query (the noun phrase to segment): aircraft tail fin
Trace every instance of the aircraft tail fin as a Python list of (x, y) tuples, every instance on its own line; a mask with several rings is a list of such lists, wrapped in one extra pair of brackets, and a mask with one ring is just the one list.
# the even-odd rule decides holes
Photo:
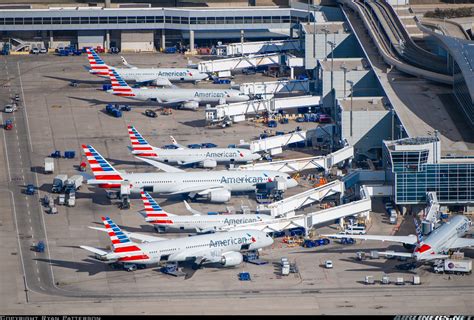
[(86, 48), (88, 59), (91, 68), (89, 73), (97, 75), (108, 76), (109, 74), (109, 67), (99, 56), (94, 50), (93, 48)]
[(130, 125), (128, 125), (128, 131), (132, 146), (132, 153), (136, 155), (138, 155), (142, 157), (156, 157), (157, 155), (154, 151), (155, 148), (149, 144), (147, 140), (142, 136), (134, 126)]
[(134, 97), (135, 95), (132, 88), (129, 86), (115, 70), (111, 68), (109, 68), (109, 75), (108, 73), (111, 82), (112, 88), (112, 92), (114, 95), (130, 97)]
[(145, 208), (146, 218), (145, 220), (148, 222), (159, 221), (161, 221), (161, 223), (165, 223), (165, 221), (167, 221), (166, 217), (174, 216), (174, 214), (169, 213), (163, 210), (159, 205), (147, 192), (143, 191), (141, 193), (141, 198), (143, 202)]
[(420, 224), (418, 222), (416, 219), (417, 218), (414, 218), (415, 228), (416, 226), (417, 243), (418, 245), (422, 245), (423, 243), (423, 236)]
[[(108, 161), (103, 158), (101, 154), (96, 151), (91, 145), (82, 145), (83, 150), (86, 156), (87, 161), (90, 166), (96, 181), (102, 181), (110, 187), (120, 187), (120, 183), (124, 180), (120, 173), (114, 168), (112, 166)], [(110, 185), (113, 181), (114, 186)]]

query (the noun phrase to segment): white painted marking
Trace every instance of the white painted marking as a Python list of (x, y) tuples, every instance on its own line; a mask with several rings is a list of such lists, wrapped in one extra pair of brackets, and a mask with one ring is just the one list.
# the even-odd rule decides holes
[[(36, 268), (37, 272), (38, 274), (39, 272), (39, 268)], [(39, 278), (38, 277), (38, 279), (39, 279)]]
[[(5, 159), (6, 157), (7, 166), (9, 181), (11, 181), (11, 174), (9, 161), (7, 145), (6, 140), (5, 133), (3, 129), (2, 131), (3, 138), (5, 149), (5, 154), (6, 152)], [(0, 120), (3, 124), (3, 118), (0, 114)]]
[(40, 277), (37, 277), (39, 283), (40, 281), (41, 283)]
[(22, 81), (21, 73), (20, 69), (19, 62), (17, 62), (18, 74), (19, 76), (20, 86), (22, 94), (23, 102), (23, 109), (25, 113), (25, 118), (27, 126), (27, 130), (29, 139), (30, 151), (33, 152), (32, 141), (30, 133), (30, 129), (29, 124), (27, 112), (27, 106), (24, 91)]
[(28, 215), (30, 215), (30, 211), (28, 209), (27, 213), (28, 211)]
[(27, 207), (29, 207), (29, 203), (27, 201), (26, 203)]

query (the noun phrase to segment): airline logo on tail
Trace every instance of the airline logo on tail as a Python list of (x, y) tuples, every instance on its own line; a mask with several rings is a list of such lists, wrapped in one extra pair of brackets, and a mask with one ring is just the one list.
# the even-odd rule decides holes
[(112, 92), (114, 95), (123, 96), (134, 97), (135, 95), (132, 89), (122, 78), (114, 69), (110, 68), (109, 69), (109, 77), (111, 82), (112, 88)]
[(89, 63), (91, 67), (90, 73), (98, 75), (108, 76), (109, 72), (109, 68), (107, 65), (92, 48), (86, 48), (86, 50), (88, 58)]
[[(415, 248), (415, 253), (419, 253), (421, 254), (429, 251), (432, 250), (431, 246), (428, 245), (423, 243), (423, 236), (421, 226), (415, 218), (414, 221), (416, 229), (417, 237), (417, 241), (418, 245), (416, 249)], [(432, 251), (431, 254), (433, 254), (436, 252)]]
[[(91, 145), (82, 145), (82, 147), (95, 178), (98, 180), (104, 180), (104, 184), (99, 185), (100, 187), (107, 188), (113, 188), (120, 187), (120, 182), (124, 180), (118, 171), (114, 169), (110, 163), (105, 160)], [(117, 181), (119, 183), (113, 183)]]
[(134, 243), (130, 240), (128, 236), (124, 234), (118, 226), (108, 217), (101, 217), (102, 220), (112, 243), (114, 253), (127, 253), (127, 255), (118, 259), (120, 261), (130, 261), (148, 259), (150, 258)]
[(128, 131), (132, 146), (132, 150), (134, 154), (145, 157), (156, 157), (158, 156), (154, 151), (153, 153), (153, 148), (142, 136), (133, 126), (129, 125), (128, 127)]
[(141, 197), (144, 204), (146, 215), (146, 221), (155, 224), (173, 224), (173, 221), (169, 219), (164, 219), (164, 217), (168, 217), (173, 215), (163, 210), (155, 200), (146, 192), (142, 191), (141, 193)]

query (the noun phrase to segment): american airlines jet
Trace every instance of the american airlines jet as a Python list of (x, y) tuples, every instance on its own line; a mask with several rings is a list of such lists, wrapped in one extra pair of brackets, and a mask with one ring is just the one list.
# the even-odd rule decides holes
[(178, 144), (174, 138), (172, 138), (176, 149), (164, 149), (151, 146), (148, 142), (139, 132), (134, 126), (128, 125), (128, 131), (132, 147), (132, 154), (141, 157), (168, 163), (176, 164), (184, 166), (191, 165), (196, 165), (205, 168), (215, 168), (217, 164), (228, 163), (248, 163), (261, 158), (260, 154), (252, 153), (249, 149), (233, 148), (214, 148), (192, 149)]
[(271, 220), (272, 219), (269, 215), (249, 214), (232, 214), (210, 215), (205, 215), (193, 209), (185, 202), (186, 208), (194, 214), (180, 216), (169, 213), (163, 210), (155, 200), (146, 192), (141, 192), (141, 197), (144, 204), (146, 221), (154, 225), (155, 229), (159, 232), (165, 232), (188, 231), (202, 233), (219, 231), (224, 226), (233, 226), (241, 224)]
[(158, 193), (165, 195), (186, 194), (195, 199), (206, 199), (212, 202), (216, 202), (220, 203), (229, 201), (231, 197), (231, 192), (242, 192), (255, 191), (257, 183), (263, 183), (270, 182), (276, 179), (284, 180), (287, 188), (291, 188), (298, 185), (297, 181), (289, 176), (288, 174), (277, 171), (257, 170), (230, 170), (208, 171), (197, 171), (189, 172), (155, 161), (142, 159), (149, 162), (165, 172), (145, 173), (125, 173), (116, 171), (91, 145), (82, 145), (85, 154), (88, 162), (94, 175), (95, 179), (88, 180), (88, 184), (94, 184), (104, 188), (120, 188), (123, 181), (129, 181), (132, 193), (139, 193), (143, 191)]
[(463, 238), (468, 232), (472, 223), (467, 217), (460, 215), (455, 216), (428, 235), (424, 241), (418, 224), (416, 224), (418, 236), (413, 235), (403, 236), (366, 235), (352, 235), (342, 234), (322, 235), (324, 236), (338, 238), (352, 238), (356, 239), (386, 241), (402, 243), (405, 247), (410, 246), (415, 246), (414, 253), (394, 252), (389, 251), (385, 252), (379, 252), (379, 254), (386, 255), (399, 256), (413, 258), (419, 261), (424, 261), (447, 258), (449, 257), (446, 253), (450, 250), (474, 246), (474, 239)]
[(131, 88), (114, 69), (109, 68), (109, 77), (113, 88), (109, 91), (115, 95), (142, 101), (152, 101), (157, 102), (163, 105), (176, 106), (186, 109), (196, 110), (200, 104), (217, 104), (246, 101), (249, 100), (249, 96), (237, 90), (229, 89), (195, 89), (173, 88)]
[[(160, 261), (179, 262), (193, 260), (197, 265), (213, 263), (218, 263), (226, 267), (230, 267), (238, 265), (243, 262), (243, 257), (240, 251), (245, 250), (256, 250), (273, 245), (273, 239), (264, 232), (255, 230), (232, 231), (223, 233), (217, 233), (172, 239), (162, 238), (134, 233), (130, 233), (123, 231), (108, 217), (101, 217), (106, 229), (101, 228), (91, 227), (89, 228), (107, 232), (112, 242), (112, 251), (106, 251), (88, 246), (80, 246), (81, 248), (93, 253), (101, 260), (108, 261), (135, 263), (150, 265), (159, 263)], [(138, 239), (141, 243), (134, 242), (130, 239)]]
[(86, 48), (90, 68), (89, 72), (92, 74), (108, 78), (108, 72), (109, 68), (113, 69), (125, 80), (130, 81), (134, 81), (138, 83), (151, 83), (158, 86), (171, 86), (171, 82), (177, 82), (192, 81), (196, 82), (208, 78), (208, 74), (199, 72), (197, 69), (185, 68), (138, 68), (127, 63), (125, 59), (122, 56), (122, 62), (129, 68), (116, 68), (107, 65), (92, 48)]

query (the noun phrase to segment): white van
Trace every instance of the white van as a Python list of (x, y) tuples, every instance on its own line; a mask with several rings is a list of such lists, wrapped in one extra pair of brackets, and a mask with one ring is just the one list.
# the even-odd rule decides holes
[(366, 231), (365, 226), (351, 225), (350, 225), (345, 228), (345, 233), (348, 234), (358, 235), (362, 235), (366, 234)]

